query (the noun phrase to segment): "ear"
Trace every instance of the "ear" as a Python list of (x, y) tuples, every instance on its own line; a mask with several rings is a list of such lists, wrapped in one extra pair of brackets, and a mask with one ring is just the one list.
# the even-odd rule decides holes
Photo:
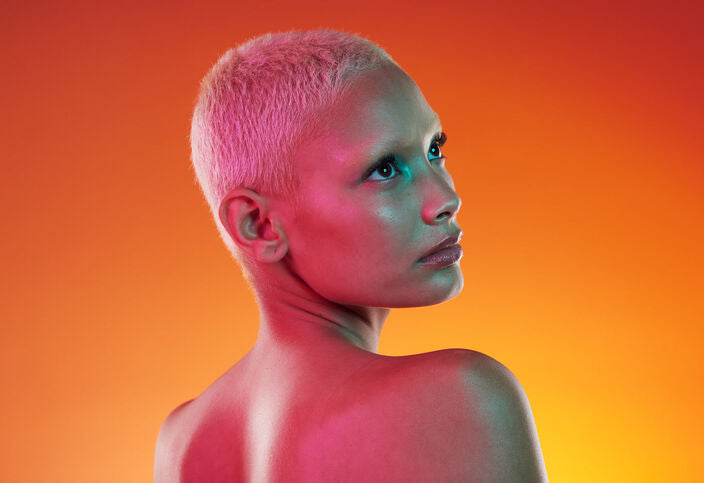
[(234, 188), (222, 199), (219, 209), (219, 217), (221, 222), (240, 249), (250, 258), (266, 263), (273, 263), (282, 259), (288, 251), (288, 241), (279, 221), (272, 219), (269, 200), (252, 190), (245, 188)]

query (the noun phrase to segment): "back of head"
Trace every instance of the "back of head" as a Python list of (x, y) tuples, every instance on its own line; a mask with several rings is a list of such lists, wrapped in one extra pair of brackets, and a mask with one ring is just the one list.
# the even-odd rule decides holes
[(302, 137), (314, 131), (317, 113), (334, 101), (357, 73), (380, 67), (393, 61), (385, 51), (371, 42), (356, 35), (327, 30), (295, 31), (258, 36), (224, 53), (203, 79), (191, 125), (191, 157), (196, 175), (222, 238), (229, 250), (242, 267), (245, 276), (251, 283), (250, 274), (242, 261), (242, 256), (218, 216), (220, 202), (229, 191), (238, 187), (246, 187), (262, 195), (275, 194), (289, 200), (295, 207), (299, 182), (292, 157)]

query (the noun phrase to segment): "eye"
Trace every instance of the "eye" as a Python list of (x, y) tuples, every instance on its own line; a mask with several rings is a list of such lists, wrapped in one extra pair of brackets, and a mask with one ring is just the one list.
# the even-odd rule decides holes
[[(396, 163), (393, 156), (389, 156), (382, 159), (372, 170), (368, 179), (374, 181), (382, 181), (394, 177), (398, 170)], [(380, 173), (380, 177), (375, 178), (373, 177), (376, 173)]]
[(444, 158), (440, 148), (446, 143), (447, 137), (445, 133), (441, 132), (435, 136), (430, 146), (428, 153), (428, 159), (430, 160)]

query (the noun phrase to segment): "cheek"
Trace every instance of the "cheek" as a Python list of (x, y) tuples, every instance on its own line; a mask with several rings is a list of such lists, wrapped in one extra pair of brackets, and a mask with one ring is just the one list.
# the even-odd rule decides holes
[(333, 258), (337, 254), (342, 257), (341, 260), (350, 264), (358, 264), (371, 257), (381, 249), (388, 244), (387, 227), (381, 219), (374, 213), (369, 213), (352, 204), (345, 206), (339, 206), (333, 211), (329, 212), (315, 220), (315, 227), (312, 231), (317, 232), (316, 239), (310, 246)]
[(418, 225), (407, 209), (404, 211), (397, 201), (371, 206), (357, 206), (348, 213), (349, 217), (345, 222), (346, 226), (345, 234), (348, 240), (344, 241), (352, 271), (355, 267), (363, 268), (367, 274), (377, 273), (380, 279), (385, 279), (400, 271), (405, 271), (409, 264), (415, 249), (416, 231)]
[(293, 255), (299, 262), (308, 265), (314, 262), (315, 267), (299, 267), (303, 269), (313, 269), (318, 266), (331, 263), (335, 264), (343, 252), (348, 257), (353, 234), (358, 223), (355, 211), (341, 203), (339, 199), (325, 194), (318, 193), (306, 199), (306, 210), (301, 212), (298, 218), (292, 226), (293, 232), (290, 237)]
[(352, 202), (343, 204), (338, 201), (335, 206), (322, 205), (312, 214), (296, 226), (298, 246), (306, 259), (316, 259), (318, 268), (324, 266), (327, 271), (332, 269), (352, 275), (363, 270), (368, 273), (371, 269), (382, 270), (384, 264), (407, 249), (413, 232), (409, 227), (409, 220), (392, 207), (365, 206)]
[(376, 233), (379, 240), (377, 248), (379, 254), (383, 260), (403, 259), (406, 252), (410, 249), (414, 239), (414, 229), (415, 225), (407, 210), (405, 212), (401, 207), (387, 203), (386, 205), (379, 207), (373, 212), (373, 216), (369, 221)]

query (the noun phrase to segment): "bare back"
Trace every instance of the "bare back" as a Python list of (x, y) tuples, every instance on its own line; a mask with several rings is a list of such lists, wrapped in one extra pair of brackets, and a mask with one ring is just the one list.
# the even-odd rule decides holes
[[(467, 370), (471, 366), (480, 367), (489, 357), (479, 353), (457, 348), (403, 357), (389, 357), (372, 354), (346, 361), (347, 374), (326, 380), (316, 373), (283, 375), (252, 367), (244, 360), (225, 374), (196, 399), (176, 409), (162, 426), (157, 449), (156, 482), (309, 481), (467, 481), (468, 471), (478, 478), (486, 474), (488, 462), (481, 447), (488, 436), (484, 418), (475, 409), (482, 405), (478, 396), (472, 393)], [(466, 438), (468, 434), (475, 434), (474, 443)]]

